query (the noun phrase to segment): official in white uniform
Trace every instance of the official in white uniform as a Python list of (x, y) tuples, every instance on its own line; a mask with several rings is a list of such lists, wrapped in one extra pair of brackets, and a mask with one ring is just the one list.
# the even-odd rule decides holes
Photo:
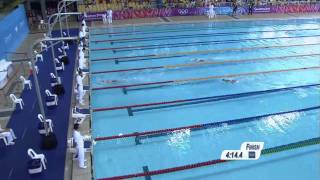
[(81, 84), (77, 84), (77, 89), (75, 91), (77, 94), (77, 98), (79, 103), (82, 105), (85, 104), (83, 102), (84, 94), (85, 96), (85, 91), (83, 89), (83, 85)]
[(84, 57), (84, 54), (82, 50), (80, 50), (79, 53), (79, 68), (81, 69), (85, 69), (86, 67), (86, 61)]
[(76, 78), (77, 84), (82, 85), (83, 85), (83, 76), (81, 74), (77, 74)]
[(112, 9), (108, 9), (110, 10), (107, 10), (107, 16), (108, 24), (112, 24), (112, 18), (113, 14)]
[(215, 16), (214, 6), (212, 2), (211, 5), (209, 7), (208, 15), (209, 19), (216, 17)]
[(84, 35), (85, 38), (87, 36), (87, 32), (85, 31), (87, 31), (87, 27), (83, 25), (82, 26), (82, 31)]
[(85, 39), (85, 32), (84, 34), (83, 29), (80, 29), (79, 33), (79, 37), (80, 41), (84, 41)]
[(107, 24), (107, 15), (106, 14), (102, 14), (102, 18), (103, 24)]
[(83, 17), (82, 24), (82, 25), (86, 27), (87, 26), (86, 23), (85, 19)]
[(82, 49), (80, 49), (79, 54), (79, 58), (83, 58), (84, 60), (84, 50)]
[(84, 142), (84, 138), (79, 131), (79, 124), (74, 124), (73, 137), (74, 141), (76, 144), (77, 153), (79, 165), (80, 168), (87, 168), (87, 166), (85, 166), (85, 155)]

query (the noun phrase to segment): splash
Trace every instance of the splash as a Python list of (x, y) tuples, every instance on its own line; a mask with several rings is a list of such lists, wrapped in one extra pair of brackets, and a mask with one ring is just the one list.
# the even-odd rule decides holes
[(275, 131), (282, 133), (286, 133), (287, 131), (297, 119), (299, 119), (301, 115), (301, 113), (297, 112), (292, 112), (294, 113), (289, 113), (278, 115), (269, 116), (263, 119), (262, 124), (263, 125), (258, 127), (259, 130), (268, 134)]
[(306, 90), (301, 88), (299, 90), (298, 88), (295, 92), (298, 96), (300, 98), (304, 98), (308, 96), (308, 94)]
[(184, 152), (188, 149), (190, 148), (190, 136), (191, 132), (190, 129), (183, 129), (181, 130), (173, 131), (169, 137), (168, 144), (170, 146), (175, 149), (177, 149), (182, 152)]

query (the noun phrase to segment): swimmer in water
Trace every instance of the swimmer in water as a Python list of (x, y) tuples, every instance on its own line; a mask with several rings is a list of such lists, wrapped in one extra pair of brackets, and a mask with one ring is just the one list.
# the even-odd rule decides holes
[(237, 80), (231, 79), (222, 79), (222, 81), (228, 83), (232, 83), (233, 84), (239, 82)]
[(196, 58), (196, 59), (191, 60), (194, 62), (205, 62), (205, 60)]
[(107, 83), (108, 84), (113, 83), (117, 83), (119, 81), (115, 80), (102, 80), (99, 82), (103, 83)]

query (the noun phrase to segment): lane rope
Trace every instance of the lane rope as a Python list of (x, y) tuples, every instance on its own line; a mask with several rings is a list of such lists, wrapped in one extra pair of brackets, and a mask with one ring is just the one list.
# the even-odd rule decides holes
[(311, 67), (296, 68), (288, 69), (273, 70), (267, 71), (263, 71), (253, 72), (238, 74), (220, 75), (204, 77), (196, 78), (191, 78), (176, 80), (161, 81), (155, 82), (140, 83), (134, 84), (121, 85), (113, 86), (109, 86), (92, 88), (93, 91), (111, 89), (125, 88), (134, 87), (144, 86), (157, 85), (164, 85), (173, 84), (178, 85), (192, 82), (197, 81), (204, 81), (216, 79), (229, 78), (240, 77), (251, 76), (261, 74), (267, 74), (285, 72), (299, 71), (306, 70), (315, 70), (320, 68), (320, 66), (313, 66)]
[(103, 58), (99, 58), (91, 59), (91, 61), (120, 61), (125, 60), (130, 61), (138, 61), (140, 60), (135, 58), (144, 58), (142, 59), (149, 58), (149, 59), (156, 58), (167, 58), (172, 56), (175, 57), (183, 55), (186, 56), (186, 55), (205, 54), (209, 54), (225, 52), (230, 51), (245, 51), (261, 49), (281, 48), (295, 47), (306, 46), (319, 45), (320, 43), (310, 43), (308, 44), (298, 44), (286, 45), (266, 46), (249, 47), (245, 48), (227, 48), (221, 49), (205, 50), (201, 50), (182, 52), (169, 53), (157, 54), (142, 55), (132, 56), (123, 56), (119, 57)]
[[(188, 31), (210, 30), (220, 30), (239, 29), (248, 29), (248, 26), (232, 26), (228, 27), (218, 28), (214, 27), (194, 28), (187, 28), (179, 29), (175, 28), (167, 29), (169, 28), (160, 31), (158, 30), (154, 31), (138, 30), (131, 31), (113, 32), (108, 32), (94, 33), (90, 33), (91, 36), (108, 35), (111, 37), (114, 36), (120, 36), (134, 34), (134, 35), (139, 34), (151, 34), (158, 33), (177, 32), (181, 32), (183, 29), (183, 32)], [(271, 25), (253, 25), (255, 26), (250, 26), (253, 27), (268, 27)], [(278, 24), (275, 26), (290, 25), (296, 25), (296, 23), (292, 23), (294, 24)], [(303, 24), (306, 25), (318, 25), (318, 23), (306, 23), (308, 24)], [(201, 23), (203, 23), (202, 21)], [(120, 28), (122, 28), (121, 26)], [(93, 28), (92, 30), (94, 30)]]
[[(308, 88), (316, 86), (319, 86), (320, 84), (310, 84), (308, 85), (296, 86), (290, 87), (273, 89), (257, 91), (238, 93), (234, 94), (222, 95), (211, 96), (198, 98), (184, 99), (169, 101), (156, 102), (143, 104), (139, 104), (123, 106), (107, 107), (101, 108), (97, 108), (93, 109), (93, 112), (104, 111), (118, 110), (122, 109), (126, 109), (130, 108), (130, 111), (134, 111), (138, 112), (139, 111), (143, 111), (155, 109), (167, 108), (167, 106), (159, 106), (157, 105), (163, 105), (176, 104), (172, 107), (176, 106), (180, 106), (185, 105), (185, 104), (181, 104), (179, 103), (194, 102), (198, 101), (200, 103), (204, 103), (222, 100), (232, 99), (250, 96), (259, 95), (263, 94), (270, 93), (285, 91), (302, 88)], [(132, 110), (132, 108), (145, 107), (149, 107), (152, 106), (157, 106), (145, 109)]]
[(302, 38), (319, 37), (320, 35), (304, 35), (302, 36), (294, 36), (290, 37), (284, 36), (275, 37), (267, 38), (248, 38), (233, 40), (222, 40), (204, 41), (200, 41), (189, 43), (191, 42), (186, 42), (163, 44), (153, 45), (152, 43), (151, 45), (133, 46), (122, 47), (114, 48), (96, 48), (90, 50), (92, 51), (111, 51), (114, 53), (121, 52), (125, 52), (135, 50), (141, 50), (158, 49), (165, 48), (184, 47), (199, 45), (198, 46), (204, 45), (208, 45), (227, 44), (232, 44), (242, 42), (266, 40), (283, 39), (297, 39)]
[[(273, 31), (275, 30), (261, 31), (254, 31), (250, 32), (246, 31), (238, 32), (211, 33), (191, 34), (178, 35), (162, 36), (152, 36), (144, 38), (130, 38), (112, 39), (92, 40), (91, 43), (96, 43), (109, 42), (113, 44), (117, 43), (138, 42), (146, 41), (161, 40), (175, 39), (188, 38), (200, 37), (217, 36), (222, 36), (237, 35), (241, 35), (251, 33), (259, 33), (278, 32), (283, 32), (302, 31), (306, 31), (319, 30), (319, 28), (309, 28), (305, 29), (295, 29), (279, 30)], [(122, 47), (118, 49), (120, 49), (129, 48), (127, 47)], [(117, 49), (118, 48), (110, 48), (110, 50), (115, 49)]]
[[(254, 61), (265, 61), (278, 60), (280, 61), (285, 60), (289, 60), (290, 58), (299, 57), (318, 56), (320, 55), (320, 53), (314, 53), (310, 54), (291, 55), (287, 56), (278, 56), (274, 57), (256, 58), (248, 59), (242, 60), (244, 59), (238, 60), (227, 60), (211, 62), (200, 62), (194, 63), (180, 64), (172, 65), (160, 66), (142, 67), (126, 69), (110, 70), (102, 71), (98, 71), (92, 72), (92, 74), (96, 74), (113, 73), (121, 72), (136, 71), (144, 70), (159, 69), (172, 69), (184, 67), (191, 67), (207, 65), (216, 65), (232, 63), (240, 63), (245, 62), (243, 63)], [(293, 59), (291, 60), (295, 60), (297, 59)]]
[(132, 137), (140, 137), (145, 136), (149, 138), (168, 135), (175, 131), (189, 129), (192, 131), (194, 131), (206, 129), (220, 127), (225, 124), (229, 125), (233, 125), (250, 122), (255, 121), (259, 121), (266, 117), (278, 115), (285, 114), (300, 112), (304, 112), (309, 111), (316, 110), (320, 108), (320, 106), (312, 106), (314, 107), (302, 108), (304, 109), (299, 109), (288, 111), (284, 111), (275, 113), (271, 113), (257, 116), (242, 118), (223, 121), (209, 123), (192, 125), (173, 128), (170, 128), (158, 130), (140, 132), (128, 133), (129, 134), (116, 135), (101, 137), (97, 137), (96, 136), (95, 141), (106, 141), (110, 140), (127, 138)]
[[(125, 175), (111, 177), (103, 178), (99, 178), (96, 180), (109, 180), (124, 179), (141, 177), (148, 176), (152, 176), (161, 174), (165, 174), (174, 172), (192, 169), (198, 168), (206, 166), (219, 164), (227, 162), (231, 162), (233, 160), (226, 160), (216, 159), (214, 160), (213, 160), (202, 162), (191, 164), (180, 166), (169, 168), (157, 170), (154, 170), (146, 172), (137, 173)], [(261, 151), (261, 155), (268, 155), (281, 152), (305, 147), (313, 145), (317, 145), (320, 144), (320, 137), (317, 137), (305, 140), (278, 146), (270, 148), (264, 149)]]

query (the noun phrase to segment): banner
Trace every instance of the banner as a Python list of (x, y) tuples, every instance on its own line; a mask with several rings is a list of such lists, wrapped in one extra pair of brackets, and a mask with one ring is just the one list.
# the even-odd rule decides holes
[(271, 11), (271, 6), (261, 6), (259, 7), (254, 7), (253, 9), (253, 13), (270, 13)]
[[(206, 15), (209, 8), (201, 7), (196, 8), (166, 8), (154, 9), (132, 10), (125, 10), (117, 11), (113, 12), (113, 19), (116, 20), (126, 19), (139, 18), (162, 17), (177, 16), (193, 16)], [(298, 5), (286, 5), (264, 6), (257, 6), (253, 8), (253, 13), (297, 13), (316, 12), (320, 12), (320, 4), (302, 4)], [(231, 15), (232, 11), (232, 7), (228, 6), (221, 7), (215, 7), (215, 11), (217, 15)], [(106, 12), (98, 12), (96, 13), (87, 13), (87, 21), (102, 20), (102, 15)], [(248, 10), (248, 7), (244, 6), (242, 7), (238, 7), (237, 13), (238, 15), (247, 14)]]
[(320, 4), (301, 4), (299, 5), (281, 5), (271, 6), (271, 12), (274, 13), (298, 13), (315, 12), (320, 12)]
[[(154, 9), (132, 10), (125, 10), (117, 11), (113, 12), (113, 19), (116, 20), (127, 19), (138, 18), (159, 17), (180, 16), (193, 16), (206, 15), (208, 10), (208, 8), (198, 7), (200, 8), (166, 8)], [(106, 13), (104, 12), (99, 12), (95, 13), (87, 13), (87, 18), (85, 18), (89, 21), (98, 20), (102, 20), (102, 15)], [(217, 15), (226, 15), (231, 13), (232, 11), (231, 7), (216, 7), (215, 10)]]

